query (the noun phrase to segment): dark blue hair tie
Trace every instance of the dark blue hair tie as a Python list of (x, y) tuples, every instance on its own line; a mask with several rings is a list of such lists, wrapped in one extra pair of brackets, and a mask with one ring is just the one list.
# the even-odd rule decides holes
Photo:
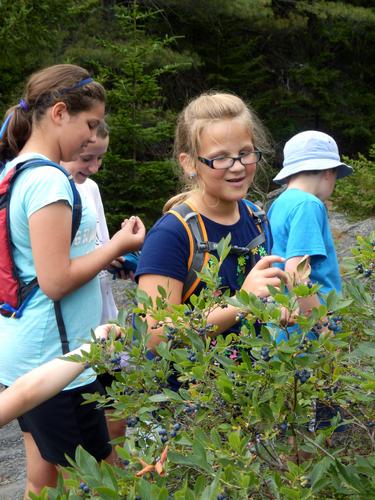
[(25, 100), (21, 98), (19, 101), (19, 106), (23, 111), (28, 112), (30, 108), (29, 107), (29, 106)]
[(86, 78), (80, 81), (71, 87), (65, 88), (63, 89), (58, 93), (63, 94), (64, 94), (74, 90), (88, 84), (92, 82), (94, 80), (90, 77), (88, 78)]

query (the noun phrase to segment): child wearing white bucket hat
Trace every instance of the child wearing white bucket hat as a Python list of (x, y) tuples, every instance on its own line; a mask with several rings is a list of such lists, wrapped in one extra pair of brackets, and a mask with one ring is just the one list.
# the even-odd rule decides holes
[[(294, 273), (298, 264), (305, 255), (309, 256), (312, 270), (310, 280), (321, 285), (320, 293), (327, 294), (332, 290), (341, 291), (341, 281), (336, 253), (327, 215), (327, 211), (324, 203), (332, 194), (336, 180), (351, 174), (353, 170), (351, 166), (347, 165), (340, 160), (337, 144), (331, 136), (319, 131), (310, 130), (299, 133), (291, 138), (285, 145), (283, 167), (274, 179), (276, 183), (287, 184), (287, 188), (273, 203), (268, 214), (274, 241), (272, 252), (285, 258), (285, 270), (290, 273)], [(300, 305), (301, 309), (306, 312), (314, 307), (318, 307), (321, 302), (317, 295), (304, 299)]]
[[(273, 203), (268, 213), (274, 244), (271, 252), (286, 259), (284, 266), (286, 272), (293, 274), (302, 258), (307, 255), (311, 266), (311, 282), (320, 284), (319, 297), (316, 293), (310, 297), (300, 298), (299, 303), (301, 312), (307, 314), (314, 308), (318, 307), (324, 299), (320, 294), (327, 294), (332, 290), (341, 293), (341, 280), (336, 253), (324, 202), (331, 196), (337, 179), (342, 178), (352, 173), (352, 167), (341, 162), (337, 145), (332, 137), (322, 132), (311, 130), (294, 135), (285, 145), (283, 167), (274, 179), (276, 183), (287, 184), (287, 188)], [(321, 400), (317, 401), (313, 419), (308, 427), (313, 430), (330, 426), (332, 418), (341, 412), (338, 406), (331, 407)], [(277, 343), (288, 339), (285, 330), (275, 332)], [(301, 331), (298, 325), (287, 327), (288, 335), (299, 334)], [(310, 339), (316, 339), (319, 333), (311, 331), (306, 336)], [(320, 333), (330, 332), (328, 325), (321, 327)], [(339, 426), (336, 431), (345, 431), (345, 426)]]

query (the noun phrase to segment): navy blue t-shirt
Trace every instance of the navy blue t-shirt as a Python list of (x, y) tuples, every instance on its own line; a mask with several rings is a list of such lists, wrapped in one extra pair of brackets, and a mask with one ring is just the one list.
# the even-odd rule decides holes
[[(188, 236), (185, 228), (175, 215), (167, 213), (156, 222), (147, 235), (142, 250), (136, 272), (136, 279), (145, 274), (162, 275), (184, 282), (187, 277), (189, 253), (190, 249)], [(225, 225), (215, 222), (202, 215), (209, 241), (218, 242), (231, 232), (231, 245), (244, 247), (253, 239), (259, 235), (259, 231), (244, 202), (240, 200), (239, 204), (240, 218), (235, 224)], [(241, 287), (245, 277), (251, 268), (251, 260), (249, 255), (243, 257), (230, 253), (223, 263), (219, 273), (221, 280), (222, 287), (229, 288), (232, 294)], [(256, 247), (253, 251), (256, 263), (262, 255), (266, 255), (263, 247)], [(203, 285), (201, 283), (193, 293), (198, 294)], [(211, 253), (217, 257), (216, 252)]]

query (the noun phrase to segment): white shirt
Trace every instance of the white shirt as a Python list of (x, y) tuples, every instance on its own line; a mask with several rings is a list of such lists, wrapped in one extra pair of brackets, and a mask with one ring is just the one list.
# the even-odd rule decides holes
[[(99, 247), (108, 242), (110, 238), (99, 188), (96, 182), (89, 178), (84, 183), (80, 184), (76, 184), (78, 190), (82, 198), (84, 197), (87, 204), (91, 205), (92, 209), (96, 212), (97, 216), (96, 233), (96, 246)], [(118, 312), (114, 299), (110, 282), (110, 274), (105, 269), (99, 273), (100, 281), (100, 285), (102, 296), (102, 307), (101, 324), (105, 323), (109, 320), (113, 320), (117, 318)]]

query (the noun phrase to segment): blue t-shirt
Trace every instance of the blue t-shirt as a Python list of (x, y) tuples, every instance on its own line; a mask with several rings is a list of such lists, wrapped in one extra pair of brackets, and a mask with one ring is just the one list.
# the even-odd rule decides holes
[[(0, 382), (9, 386), (17, 378), (28, 371), (54, 358), (62, 355), (61, 343), (55, 316), (53, 302), (39, 288), (26, 307), (21, 318), (16, 319), (0, 316)], [(29, 217), (39, 209), (57, 201), (65, 200), (71, 207), (73, 202), (72, 189), (66, 176), (53, 166), (30, 168), (21, 173), (15, 182), (10, 203), (10, 224), (13, 256), (21, 279), (27, 283), (36, 276), (32, 255), (29, 231)], [(98, 278), (94, 278), (83, 286), (61, 299), (62, 314), (67, 332), (70, 349), (74, 349), (90, 339), (90, 331), (99, 324), (101, 309), (101, 298)], [(72, 244), (70, 254), (72, 258), (82, 256), (95, 249), (96, 224), (96, 214), (82, 201), (82, 217), (79, 229)], [(1, 180), (16, 163), (33, 158), (46, 158), (35, 153), (22, 155), (7, 164), (0, 176)], [(87, 370), (67, 388), (79, 387), (93, 381), (95, 377), (93, 370)]]
[(268, 213), (273, 237), (273, 243), (272, 254), (278, 255), (288, 259), (298, 256), (309, 255), (312, 269), (310, 278), (312, 282), (318, 283), (322, 286), (320, 293), (327, 294), (332, 290), (341, 292), (341, 280), (337, 258), (325, 206), (322, 201), (312, 194), (298, 189), (286, 189), (273, 203)]
[[(188, 274), (189, 242), (187, 232), (182, 224), (175, 215), (167, 213), (160, 219), (156, 223), (148, 233), (143, 246), (136, 272), (136, 277), (146, 274), (160, 275), (169, 277), (184, 282)], [(239, 204), (240, 219), (233, 225), (225, 225), (215, 222), (202, 215), (209, 241), (218, 242), (231, 233), (231, 245), (245, 246), (260, 233), (249, 213), (245, 204), (242, 200)], [(232, 293), (241, 288), (244, 280), (251, 268), (251, 258), (247, 255), (245, 259), (231, 253), (224, 261), (219, 273), (222, 287), (229, 288)], [(254, 252), (255, 262), (261, 258), (257, 247)], [(198, 294), (204, 284), (200, 283), (194, 293)], [(217, 256), (217, 252), (211, 252)]]

